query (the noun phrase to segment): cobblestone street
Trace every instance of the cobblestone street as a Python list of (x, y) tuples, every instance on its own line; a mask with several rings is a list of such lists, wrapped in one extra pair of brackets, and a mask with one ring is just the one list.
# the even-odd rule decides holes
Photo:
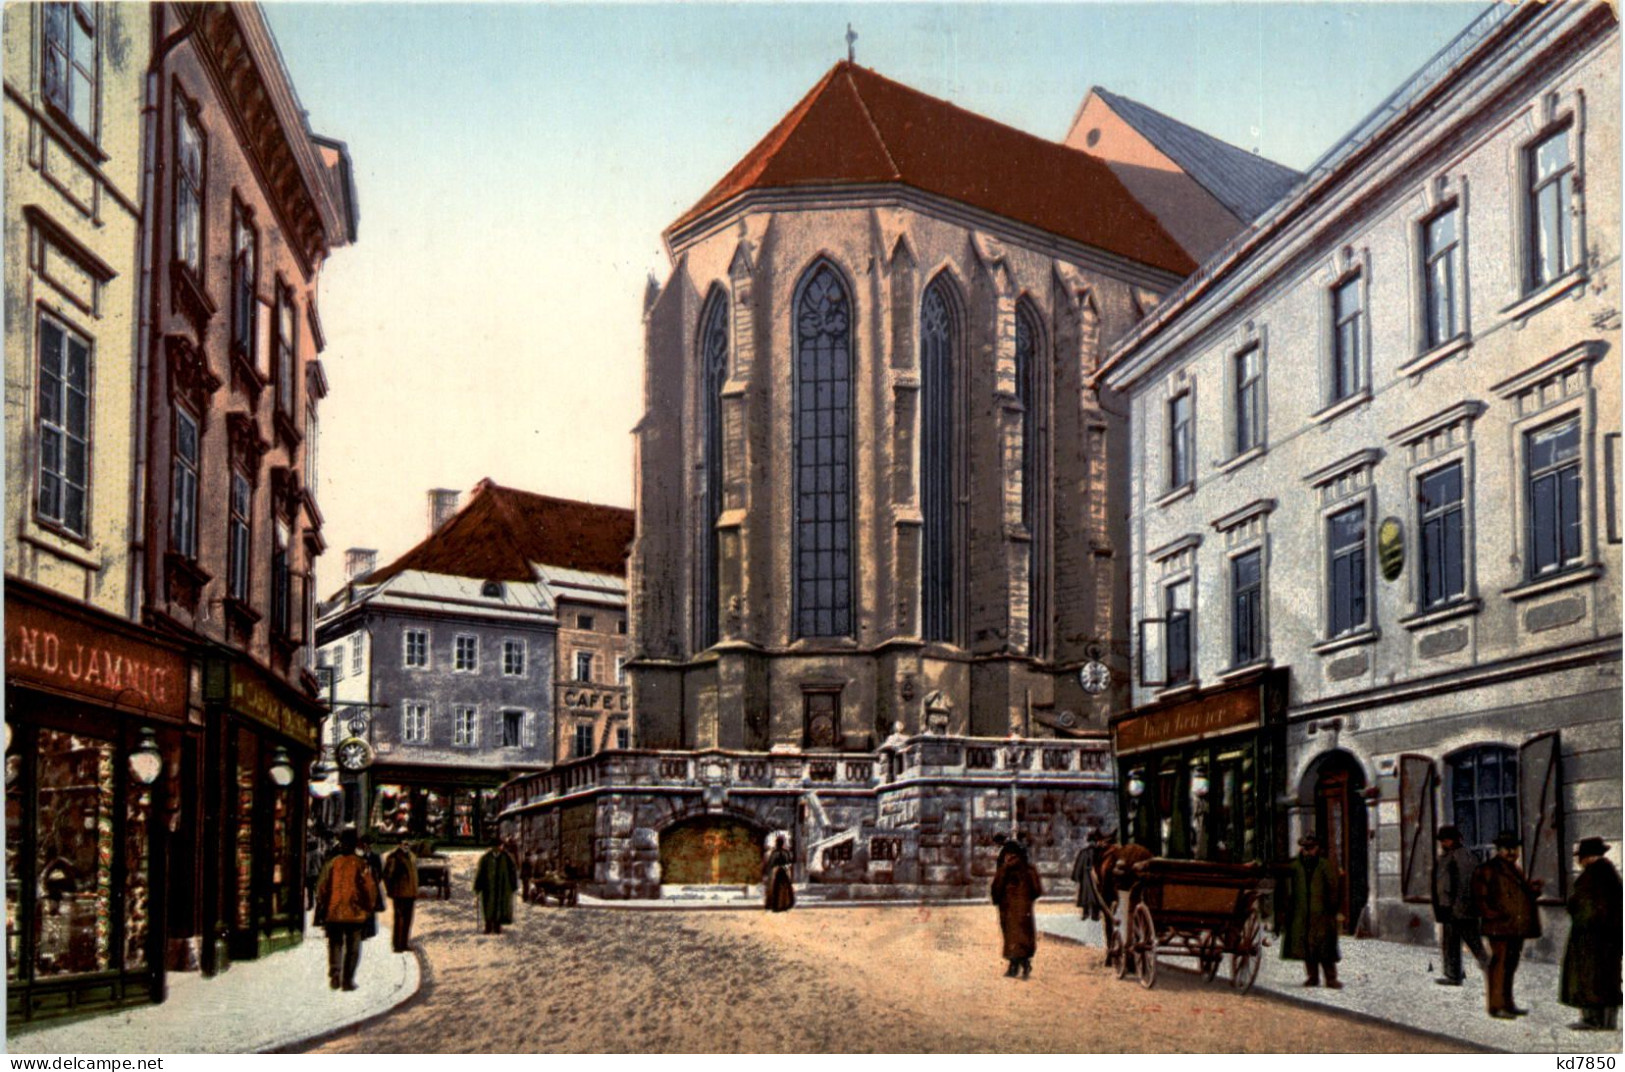
[[(1100, 950), (1053, 940), (1042, 941), (1030, 982), (1004, 979), (992, 906), (805, 908), (782, 915), (743, 911), (630, 911), (516, 905), (516, 924), (499, 937), (480, 934), (466, 876), (460, 873), (451, 902), (420, 901), (418, 935), (428, 962), (422, 994), (393, 1013), (327, 1041), (316, 1052), (796, 1051), (861, 1052), (1286, 1051), (1436, 1052), (1449, 1049), (1437, 1039), (1307, 1009), (1259, 994), (1238, 997), (1222, 981), (1209, 986), (1184, 973), (1165, 972), (1152, 992), (1100, 968)], [(363, 957), (387, 949), (388, 918)]]

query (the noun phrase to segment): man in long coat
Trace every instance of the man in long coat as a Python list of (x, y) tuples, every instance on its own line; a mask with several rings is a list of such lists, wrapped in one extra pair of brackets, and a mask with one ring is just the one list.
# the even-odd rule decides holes
[(1477, 857), (1463, 845), (1459, 828), (1447, 824), (1437, 831), (1436, 837), (1439, 847), (1434, 876), (1433, 904), (1436, 921), (1440, 928), (1440, 942), (1443, 977), (1435, 980), (1440, 985), (1461, 986), (1465, 976), (1462, 959), (1462, 947), (1464, 942), (1482, 968), (1488, 960), (1478, 930), (1476, 915), (1472, 905), (1472, 876), (1478, 865)]
[(416, 857), (404, 841), (384, 857), (382, 868), (382, 880), (392, 906), (392, 947), (395, 952), (402, 953), (409, 951), (410, 936), (418, 890), (418, 878)]
[(513, 859), (499, 840), (479, 859), (473, 888), (478, 900), (485, 934), (500, 934), (502, 926), (513, 922), (513, 899), (518, 886), (517, 869)]
[(1093, 827), (1088, 833), (1084, 845), (1077, 855), (1071, 873), (1072, 880), (1077, 884), (1076, 903), (1080, 909), (1081, 918), (1089, 920), (1099, 919), (1103, 910), (1097, 886), (1096, 869), (1102, 846), (1102, 833)]
[(1541, 933), (1536, 901), (1543, 884), (1540, 880), (1529, 880), (1517, 862), (1521, 841), (1516, 833), (1504, 831), (1494, 839), (1495, 855), (1478, 867), (1472, 881), (1474, 900), (1480, 916), (1482, 933), (1489, 946), (1489, 962), (1486, 969), (1486, 997), (1489, 1015), (1498, 1019), (1510, 1019), (1528, 1012), (1515, 1006), (1513, 996), (1514, 980), (1525, 940), (1539, 937)]
[(1036, 950), (1036, 932), (1034, 905), (1043, 892), (1039, 875), (1029, 861), (1025, 846), (1012, 838), (1004, 843), (991, 889), (992, 902), (998, 906), (1003, 943), (1003, 956), (1008, 962), (1006, 976), (1027, 978), (1031, 973), (1031, 959)]
[(1319, 986), (1323, 969), (1327, 988), (1340, 989), (1336, 966), (1340, 958), (1338, 935), (1340, 896), (1340, 878), (1334, 864), (1320, 855), (1320, 847), (1317, 835), (1309, 834), (1299, 839), (1300, 853), (1286, 870), (1290, 888), (1283, 946), (1283, 960), (1304, 960), (1306, 967), (1305, 987)]
[(795, 902), (792, 871), (793, 860), (788, 850), (786, 837), (781, 834), (775, 838), (774, 845), (765, 858), (763, 866), (764, 906), (770, 912), (782, 912), (791, 909)]
[(1575, 850), (1582, 871), (1574, 883), (1567, 904), (1572, 923), (1564, 955), (1560, 994), (1561, 1003), (1581, 1009), (1581, 1021), (1570, 1025), (1571, 1029), (1588, 1031), (1617, 1029), (1621, 1004), (1622, 908), (1620, 875), (1604, 855), (1608, 848), (1601, 838), (1584, 838)]
[(377, 885), (364, 857), (358, 853), (356, 831), (352, 828), (341, 831), (337, 850), (325, 863), (317, 881), (313, 917), (315, 924), (325, 928), (328, 941), (330, 988), (351, 991), (357, 990), (355, 978), (364, 931), (382, 904)]

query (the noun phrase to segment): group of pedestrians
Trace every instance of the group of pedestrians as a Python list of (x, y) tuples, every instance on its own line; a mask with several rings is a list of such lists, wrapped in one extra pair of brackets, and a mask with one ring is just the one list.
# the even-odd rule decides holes
[[(314, 923), (324, 928), (328, 943), (330, 988), (354, 992), (362, 942), (377, 935), (377, 914), (383, 910), (388, 896), (392, 920), (392, 950), (397, 953), (409, 952), (419, 884), (417, 855), (406, 842), (396, 846), (381, 858), (353, 827), (342, 830), (314, 879), (311, 901)], [(473, 887), (485, 934), (500, 934), (502, 926), (513, 922), (513, 898), (518, 888), (517, 868), (510, 852), (498, 841), (479, 860)]]
[[(1464, 946), (1484, 971), (1488, 1015), (1497, 1019), (1514, 1019), (1528, 1012), (1513, 1001), (1514, 982), (1526, 942), (1541, 935), (1538, 901), (1545, 884), (1526, 875), (1518, 862), (1522, 839), (1514, 832), (1503, 832), (1493, 840), (1493, 855), (1481, 863), (1454, 825), (1437, 830), (1438, 855), (1434, 871), (1433, 903), (1439, 934), (1442, 974), (1437, 984), (1458, 987), (1465, 983)], [(1581, 1019), (1569, 1026), (1582, 1031), (1617, 1030), (1621, 998), (1622, 920), (1621, 881), (1602, 838), (1581, 839), (1574, 852), (1580, 870), (1566, 903), (1571, 925), (1564, 954), (1559, 1001), (1579, 1010)], [(1339, 936), (1346, 921), (1342, 906), (1342, 878), (1333, 862), (1323, 855), (1319, 838), (1311, 832), (1299, 839), (1299, 852), (1281, 873), (1280, 898), (1283, 959), (1305, 963), (1305, 987), (1343, 988), (1338, 976)], [(1111, 918), (1120, 898), (1127, 899), (1128, 891), (1114, 889), (1119, 862), (1136, 862), (1152, 854), (1136, 844), (1116, 845), (1113, 835), (1092, 829), (1072, 868), (1082, 919)], [(1006, 958), (1011, 957), (1010, 932), (1006, 928)], [(999, 901), (1000, 882), (995, 879), (995, 901)], [(1006, 869), (1001, 852), (1000, 874)]]
[[(1514, 1019), (1528, 1012), (1514, 1002), (1514, 983), (1525, 943), (1542, 935), (1537, 901), (1544, 890), (1543, 880), (1529, 878), (1519, 864), (1520, 839), (1514, 832), (1503, 832), (1493, 840), (1494, 855), (1482, 863), (1464, 846), (1459, 828), (1444, 825), (1437, 833), (1439, 849), (1433, 896), (1436, 918), (1440, 926), (1441, 985), (1458, 986), (1465, 982), (1462, 953), (1465, 946), (1484, 971), (1488, 1014), (1495, 1019)], [(1571, 925), (1563, 960), (1559, 1001), (1580, 1011), (1580, 1020), (1569, 1026), (1576, 1031), (1617, 1030), (1621, 995), (1621, 881), (1601, 837), (1581, 839), (1574, 851), (1580, 870), (1566, 903)]]

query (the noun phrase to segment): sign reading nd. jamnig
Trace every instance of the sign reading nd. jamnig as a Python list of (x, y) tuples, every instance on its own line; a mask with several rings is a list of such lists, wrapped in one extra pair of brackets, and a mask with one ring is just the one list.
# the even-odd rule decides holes
[(113, 706), (131, 708), (181, 721), (186, 718), (187, 662), (182, 654), (92, 626), (85, 622), (19, 601), (8, 601), (6, 608), (6, 668), (7, 678)]

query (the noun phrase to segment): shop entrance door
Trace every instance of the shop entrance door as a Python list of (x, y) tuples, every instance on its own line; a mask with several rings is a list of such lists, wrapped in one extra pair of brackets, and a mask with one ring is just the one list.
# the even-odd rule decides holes
[(1334, 756), (1321, 771), (1316, 782), (1316, 828), (1325, 854), (1336, 866), (1341, 877), (1341, 900), (1339, 911), (1344, 918), (1343, 931), (1353, 933), (1368, 896), (1367, 836), (1366, 807), (1360, 791), (1363, 787), (1363, 773), (1349, 760)]

